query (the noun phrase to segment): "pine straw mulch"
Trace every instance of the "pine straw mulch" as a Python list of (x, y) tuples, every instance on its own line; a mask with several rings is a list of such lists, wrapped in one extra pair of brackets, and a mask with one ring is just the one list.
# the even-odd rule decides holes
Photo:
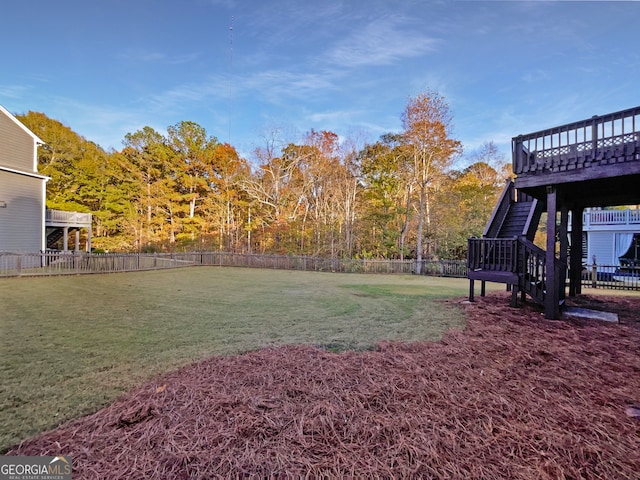
[(640, 468), (640, 421), (629, 407), (640, 402), (640, 300), (617, 297), (581, 300), (582, 307), (604, 301), (611, 311), (621, 304), (621, 326), (580, 321), (546, 321), (536, 307), (508, 308), (508, 293), (493, 293), (467, 306), (468, 328), (447, 333), (441, 341), (413, 343), (383, 342), (373, 351), (336, 354), (308, 346), (272, 348), (235, 356), (215, 357), (177, 371), (136, 390), (106, 408), (27, 441), (8, 453), (16, 455), (72, 455), (75, 478), (177, 478), (327, 476), (454, 478), (467, 479), (595, 478), (638, 479)]

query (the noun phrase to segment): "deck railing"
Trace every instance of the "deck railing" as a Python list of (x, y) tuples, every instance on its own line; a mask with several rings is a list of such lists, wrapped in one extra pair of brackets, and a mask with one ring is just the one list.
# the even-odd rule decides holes
[(521, 135), (513, 139), (513, 170), (516, 175), (546, 171), (562, 171), (588, 167), (595, 162), (607, 162), (616, 163), (640, 160), (640, 106), (637, 107), (560, 126), (525, 135)]
[(542, 303), (546, 292), (547, 267), (546, 260), (546, 252), (528, 240), (523, 239), (518, 242), (520, 248), (518, 261), (519, 263), (519, 270), (522, 274), (520, 284), (520, 288), (532, 297)]
[(640, 225), (640, 209), (627, 209), (623, 210), (594, 210), (583, 213), (583, 223), (584, 227), (595, 225)]
[(92, 220), (92, 214), (88, 213), (65, 211), (47, 209), (45, 215), (46, 226), (91, 226)]
[(500, 238), (469, 238), (468, 244), (467, 268), (472, 271), (477, 270), (516, 273), (518, 272), (518, 240), (515, 238), (510, 239)]
[(469, 238), (468, 243), (468, 254), (467, 265), (470, 271), (476, 271), (488, 272), (487, 279), (497, 278), (494, 274), (498, 272), (512, 274), (517, 274), (519, 288), (540, 302), (544, 301), (545, 284), (547, 272), (546, 267), (546, 252), (526, 239), (513, 238), (509, 239), (501, 238)]
[[(546, 283), (548, 272), (545, 251), (526, 239), (472, 238), (468, 240), (469, 251), (467, 265), (470, 270), (482, 270), (490, 272), (498, 272), (519, 273), (519, 287), (532, 297), (541, 302), (546, 294)], [(617, 265), (583, 265), (581, 275), (581, 284), (586, 287), (610, 289), (640, 290), (640, 268), (633, 267), (623, 268)], [(566, 262), (556, 259), (555, 266), (555, 274), (559, 279), (568, 274)]]

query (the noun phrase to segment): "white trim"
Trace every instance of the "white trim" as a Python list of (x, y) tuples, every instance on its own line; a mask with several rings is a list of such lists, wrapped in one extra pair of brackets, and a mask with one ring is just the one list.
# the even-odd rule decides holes
[(9, 173), (13, 173), (27, 176), (40, 179), (43, 180), (48, 181), (52, 178), (47, 176), (35, 173), (23, 171), (7, 167), (1, 166), (0, 167), (0, 171), (5, 171)]
[(41, 240), (41, 251), (45, 251), (47, 247), (46, 240), (46, 209), (47, 211), (46, 204), (46, 180), (42, 184), (42, 217)]
[(17, 125), (25, 132), (31, 136), (37, 144), (46, 144), (23, 124), (13, 115), (8, 111), (0, 104), (0, 112), (4, 113), (7, 116)]
[(37, 136), (22, 123), (12, 114), (1, 105), (0, 106), (0, 112), (4, 113), (9, 119), (32, 138), (34, 142), (33, 147), (33, 160), (32, 158), (34, 172), (37, 172), (38, 168), (38, 154), (37, 150), (39, 145), (43, 145), (46, 143)]

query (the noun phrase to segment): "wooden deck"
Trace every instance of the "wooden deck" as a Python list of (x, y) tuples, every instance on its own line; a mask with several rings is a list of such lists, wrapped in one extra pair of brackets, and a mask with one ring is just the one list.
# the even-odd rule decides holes
[(59, 245), (58, 241), (62, 240), (62, 250), (67, 251), (69, 247), (69, 233), (75, 230), (75, 244), (74, 249), (79, 251), (79, 233), (80, 229), (87, 229), (87, 235), (86, 248), (87, 252), (91, 251), (92, 219), (92, 213), (87, 213), (47, 209), (45, 216), (46, 238), (47, 248), (52, 249), (56, 249)]
[(86, 213), (46, 209), (45, 221), (46, 227), (62, 227), (83, 228), (87, 228), (91, 227), (92, 221), (92, 213)]
[[(518, 194), (536, 199), (547, 214), (546, 233), (546, 251), (532, 244), (526, 235), (517, 235), (508, 246), (503, 238), (489, 238), (500, 236), (507, 213), (513, 213), (515, 203), (506, 201), (503, 195), (485, 231), (484, 239), (469, 239), (468, 261), (470, 285), (470, 300), (473, 299), (473, 280), (502, 282), (515, 286), (514, 275), (518, 277), (517, 289), (544, 304), (546, 317), (552, 319), (560, 318), (560, 305), (566, 293), (567, 266), (569, 270), (569, 296), (579, 294), (581, 290), (583, 213), (585, 208), (640, 204), (640, 106), (516, 137), (512, 139), (513, 171), (516, 176), (514, 184)], [(511, 303), (517, 303), (515, 291)], [(571, 229), (567, 228), (571, 216)]]
[(562, 186), (565, 191), (564, 197), (571, 197), (573, 203), (582, 207), (617, 205), (627, 203), (640, 203), (640, 190), (637, 186), (640, 179), (640, 107), (633, 108), (564, 125), (516, 137), (512, 140), (513, 156), (513, 170), (516, 175), (516, 188), (536, 198), (543, 200), (546, 194), (546, 187), (550, 185)]

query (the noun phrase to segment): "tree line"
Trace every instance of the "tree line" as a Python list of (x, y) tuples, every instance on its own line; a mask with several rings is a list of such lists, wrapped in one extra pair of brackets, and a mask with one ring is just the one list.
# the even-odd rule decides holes
[(275, 132), (254, 151), (251, 160), (241, 158), (234, 147), (217, 139), (196, 123), (187, 120), (168, 127), (165, 135), (148, 126), (125, 136), (122, 150), (108, 152), (42, 113), (30, 112), (16, 117), (47, 144), (39, 148), (39, 171), (51, 178), (47, 185), (47, 208), (93, 213), (93, 247), (106, 251), (168, 251), (207, 250), (323, 256), (337, 258), (464, 258), (467, 237), (480, 235), (509, 174), (509, 166), (491, 141), (465, 157), (468, 167), (454, 169), (455, 161), (462, 155), (462, 144), (452, 136), (452, 118), (445, 98), (430, 90), (408, 100), (402, 115), (403, 132), (383, 135), (377, 142), (360, 146), (329, 131), (308, 131), (299, 142), (282, 142)]

